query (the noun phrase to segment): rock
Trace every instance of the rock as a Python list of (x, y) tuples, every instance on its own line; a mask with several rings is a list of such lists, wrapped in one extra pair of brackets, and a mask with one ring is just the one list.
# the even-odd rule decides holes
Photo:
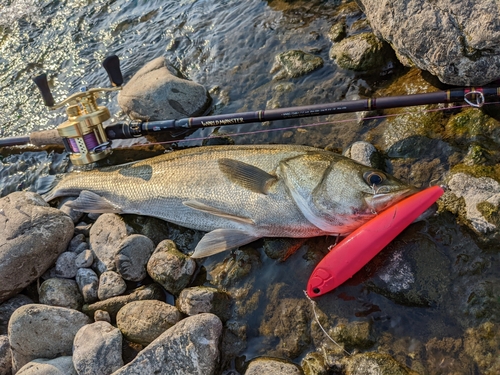
[(194, 273), (196, 266), (195, 261), (177, 250), (175, 244), (170, 240), (165, 240), (159, 244), (150, 258), (147, 264), (147, 271), (151, 278), (161, 285), (169, 292), (176, 295), (189, 284), (191, 277)]
[(99, 279), (98, 298), (102, 301), (107, 299), (113, 297), (120, 295), (125, 291), (127, 287), (125, 282), (121, 276), (117, 273), (113, 271), (107, 271), (102, 273)]
[(68, 197), (70, 198), (65, 198), (61, 203), (58, 208), (60, 210), (69, 216), (72, 220), (74, 224), (77, 224), (84, 215), (84, 213), (79, 211), (76, 211), (71, 208), (71, 202), (77, 199), (74, 197)]
[(149, 300), (132, 302), (126, 305), (119, 310), (116, 319), (117, 326), (127, 340), (146, 346), (168, 329), (177, 323), (182, 319), (182, 315), (177, 308), (161, 301)]
[(237, 249), (230, 255), (225, 258), (222, 262), (218, 264), (209, 272), (212, 279), (213, 284), (222, 289), (228, 289), (234, 286), (252, 273), (253, 270), (260, 268), (262, 264), (259, 252), (252, 248), (245, 248), (245, 250)]
[(281, 262), (285, 261), (288, 257), (295, 253), (308, 239), (294, 238), (264, 238), (264, 252), (269, 258), (278, 260)]
[(93, 251), (87, 249), (78, 254), (75, 260), (75, 266), (78, 268), (87, 268), (91, 266), (93, 264), (94, 260)]
[(471, 228), (480, 233), (485, 234), (492, 232), (498, 232), (500, 221), (500, 183), (490, 178), (484, 177), (476, 178), (464, 173), (456, 173), (451, 175), (448, 182), (448, 186), (451, 192), (458, 198), (464, 198), (465, 204), (465, 218)]
[(74, 252), (65, 251), (57, 258), (55, 266), (55, 273), (57, 277), (68, 278), (73, 278), (76, 276), (77, 270), (76, 262), (77, 254)]
[(348, 351), (352, 351), (352, 349), (366, 349), (372, 346), (375, 342), (372, 332), (372, 326), (371, 321), (355, 321), (351, 322), (339, 322), (329, 333), (334, 340), (339, 343), (344, 344), (344, 348)]
[(122, 336), (120, 330), (114, 327), (109, 322), (100, 321), (84, 326), (78, 331), (74, 339), (73, 354), (73, 362), (78, 375), (110, 374), (122, 367), (124, 363), (121, 355), (122, 347)]
[(31, 299), (25, 295), (19, 294), (0, 304), (0, 335), (7, 334), (7, 330), (9, 321), (11, 316), (15, 310), (24, 305), (34, 303)]
[(137, 355), (134, 360), (112, 375), (153, 374), (161, 375), (165, 374), (188, 375), (210, 375), (215, 374), (219, 357), (219, 351), (218, 346), (222, 331), (222, 323), (219, 318), (212, 314), (205, 313), (186, 318), (166, 331)]
[(303, 370), (305, 375), (328, 375), (329, 371), (328, 366), (323, 355), (317, 352), (311, 352), (304, 357), (301, 362), (301, 366)]
[(67, 251), (76, 252), (80, 245), (85, 244), (87, 245), (86, 238), (84, 234), (76, 234), (71, 240), (68, 246)]
[(71, 356), (63, 356), (53, 359), (36, 359), (28, 363), (21, 368), (17, 373), (17, 375), (78, 375), (73, 365), (73, 361)]
[(87, 268), (80, 268), (77, 272), (76, 278), (76, 282), (82, 295), (83, 299), (85, 303), (92, 303), (98, 300), (98, 296), (99, 278), (96, 273), (92, 270)]
[(0, 256), (0, 303), (15, 295), (39, 277), (52, 265), (59, 255), (65, 250), (73, 235), (74, 225), (70, 218), (58, 210), (50, 207), (38, 194), (27, 192), (15, 192), (5, 197), (0, 199)]
[(34, 304), (29, 304), (21, 307), (14, 312), (9, 323), (9, 338), (12, 351), (13, 367), (14, 372), (18, 370), (27, 363), (38, 358), (53, 358), (57, 356), (71, 355), (72, 351), (73, 339), (80, 328), (85, 325), (92, 322), (85, 314), (75, 310), (59, 307)]
[(354, 160), (359, 163), (367, 166), (377, 168), (380, 163), (378, 163), (377, 159), (379, 156), (377, 151), (375, 147), (371, 144), (367, 142), (359, 141), (349, 146), (344, 152), (343, 155)]
[(275, 63), (271, 69), (271, 73), (277, 73), (273, 78), (277, 80), (289, 78), (296, 78), (307, 74), (322, 67), (324, 63), (322, 58), (299, 50), (291, 50), (278, 54), (275, 58)]
[(96, 322), (99, 321), (105, 321), (109, 323), (111, 323), (111, 318), (108, 312), (106, 311), (101, 310), (97, 310), (94, 314), (94, 319)]
[(281, 359), (275, 358), (260, 357), (251, 361), (244, 375), (260, 375), (264, 374), (283, 375), (304, 375), (303, 371), (295, 364)]
[(111, 298), (88, 305), (83, 305), (82, 311), (89, 316), (94, 316), (94, 313), (98, 310), (103, 310), (108, 312), (112, 320), (116, 319), (116, 315), (121, 308), (128, 303), (140, 300), (160, 300), (164, 299), (164, 292), (158, 284), (151, 284), (136, 289), (130, 293), (130, 294)]
[(142, 281), (147, 275), (146, 266), (149, 259), (155, 248), (153, 241), (143, 235), (133, 234), (122, 241), (117, 250), (115, 257), (115, 264), (117, 272), (126, 280), (131, 281)]
[(0, 375), (9, 375), (11, 374), (12, 364), (12, 360), (10, 348), (9, 340), (7, 335), (0, 335)]
[(231, 314), (230, 306), (231, 302), (229, 295), (212, 287), (198, 286), (196, 287), (187, 288), (182, 290), (176, 302), (177, 308), (183, 313), (190, 316), (202, 313), (212, 313), (216, 315), (224, 322), (230, 318)]
[(123, 88), (118, 95), (118, 102), (123, 111), (133, 119), (146, 120), (150, 121), (182, 118), (199, 116), (205, 114), (211, 103), (211, 99), (206, 90), (202, 85), (179, 77), (176, 69), (169, 65), (165, 57), (159, 57), (144, 65), (130, 80)]
[(333, 45), (330, 51), (330, 58), (334, 59), (341, 68), (356, 71), (371, 71), (379, 69), (386, 63), (388, 52), (387, 46), (383, 43), (372, 33), (362, 33), (348, 37)]
[(86, 237), (89, 237), (90, 235), (90, 230), (92, 226), (91, 224), (88, 224), (84, 222), (79, 222), (75, 227), (75, 232), (73, 232), (77, 235), (82, 235)]
[(110, 213), (100, 215), (90, 230), (90, 247), (93, 251), (95, 256), (94, 267), (99, 274), (109, 270), (115, 270), (115, 255), (119, 245), (124, 238), (131, 234), (132, 229), (126, 225), (122, 218), (118, 215)]
[(345, 375), (377, 375), (381, 374), (402, 375), (418, 375), (418, 374), (402, 364), (401, 364), (389, 355), (375, 352), (367, 352), (345, 357), (342, 362), (345, 366)]
[(83, 298), (80, 292), (76, 281), (67, 279), (51, 278), (42, 283), (39, 290), (39, 295), (40, 303), (47, 305), (63, 307), (76, 310), (80, 310), (83, 303)]
[(500, 373), (500, 359), (498, 355), (498, 349), (500, 346), (500, 325), (489, 322), (486, 322), (479, 326), (479, 327), (467, 329), (464, 340), (464, 345), (465, 353), (472, 357), (479, 369), (479, 372), (483, 374), (496, 374)]
[(388, 42), (396, 52), (399, 59), (405, 66), (415, 66), (437, 76), (444, 83), (460, 86), (481, 85), (494, 81), (500, 76), (500, 26), (497, 3), (490, 0), (475, 1), (461, 0), (453, 2), (442, 0), (431, 2), (424, 0), (389, 1), (367, 0), (359, 0), (372, 28), (377, 35)]
[(347, 26), (345, 20), (345, 19), (342, 20), (332, 25), (327, 34), (329, 39), (333, 42), (338, 42), (340, 41), (347, 36), (347, 31), (346, 33)]

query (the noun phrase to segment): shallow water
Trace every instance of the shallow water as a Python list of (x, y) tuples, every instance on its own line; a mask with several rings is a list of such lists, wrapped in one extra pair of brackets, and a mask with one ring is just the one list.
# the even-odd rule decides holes
[[(43, 72), (48, 74), (56, 102), (82, 87), (109, 87), (107, 76), (100, 64), (106, 55), (118, 54), (126, 82), (146, 62), (163, 55), (190, 79), (203, 84), (208, 90), (217, 86), (222, 94), (214, 95), (213, 113), (221, 113), (265, 109), (269, 101), (279, 102), (280, 107), (337, 101), (358, 93), (360, 85), (375, 90), (394, 77), (382, 75), (361, 76), (338, 68), (327, 55), (331, 44), (326, 33), (345, 8), (340, 1), (238, 1), (234, 0), (128, 1), (72, 1), (0, 0), (0, 123), (3, 136), (23, 135), (35, 130), (49, 129), (64, 121), (64, 111), (48, 112), (31, 78)], [(439, 356), (428, 354), (424, 347), (431, 338), (461, 338), (468, 327), (488, 320), (497, 295), (484, 284), (499, 281), (498, 267), (500, 260), (498, 255), (479, 248), (474, 234), (457, 223), (453, 215), (445, 214), (410, 228), (349, 282), (318, 300), (318, 306), (330, 319), (369, 320), (380, 342), (370, 350), (385, 350), (407, 365), (417, 368), (410, 358), (416, 358), (428, 369), (440, 368), (432, 362)], [(260, 241), (253, 246), (262, 265), (249, 276), (240, 280), (239, 286), (250, 284), (248, 299), (258, 295), (256, 308), (239, 317), (248, 326), (247, 347), (238, 354), (247, 360), (256, 356), (284, 352), (273, 352), (272, 341), (262, 336), (258, 328), (268, 317), (267, 306), (275, 301), (271, 298), (273, 285), (281, 285), (283, 298), (304, 299), (302, 292), (315, 263), (309, 259), (324, 253), (333, 239), (310, 240), (285, 262), (277, 262), (264, 255)], [(350, 122), (308, 127), (300, 131), (292, 130), (245, 135), (233, 138), (236, 143), (293, 143), (340, 149), (367, 136), (367, 130), (355, 121), (356, 115), (335, 116), (335, 120), (354, 119)], [(20, 189), (32, 189), (37, 176), (67, 170), (63, 155), (36, 153), (6, 156), (0, 163), (1, 195)], [(323, 68), (299, 78), (276, 82), (270, 72), (276, 53), (297, 49), (314, 53), (324, 59)], [(326, 120), (313, 118), (276, 123), (266, 127), (259, 124), (233, 127), (222, 132), (254, 131)], [(116, 101), (116, 93), (104, 100), (113, 115), (112, 122), (125, 118)], [(202, 262), (208, 272), (234, 255), (220, 254)], [(478, 373), (473, 365), (461, 371), (456, 361), (441, 371), (469, 374)], [(484, 306), (466, 302), (472, 294), (491, 297)], [(362, 14), (347, 12), (347, 23), (351, 25), (363, 19)], [(414, 294), (403, 293), (417, 276), (421, 278)], [(191, 134), (190, 139), (209, 135), (212, 130), (207, 129)], [(427, 179), (413, 178), (411, 183), (426, 185), (432, 176)], [(297, 362), (312, 348), (311, 344), (293, 359)], [(458, 360), (458, 353), (444, 351), (444, 355)], [(419, 297), (433, 302), (428, 306), (419, 305)], [(198, 145), (201, 141), (191, 141), (184, 145)], [(208, 274), (206, 281), (218, 285)], [(465, 256), (472, 259), (460, 263)]]

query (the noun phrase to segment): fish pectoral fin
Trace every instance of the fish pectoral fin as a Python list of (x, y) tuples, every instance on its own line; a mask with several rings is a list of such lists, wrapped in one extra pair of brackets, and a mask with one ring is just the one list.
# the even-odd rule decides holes
[(69, 204), (72, 209), (76, 211), (91, 213), (122, 213), (123, 211), (120, 207), (106, 199), (91, 191), (83, 190), (80, 194), (78, 198)]
[(45, 176), (39, 177), (35, 183), (35, 190), (37, 194), (43, 195), (49, 193), (57, 184), (60, 179), (58, 176), (54, 175), (47, 175)]
[(261, 238), (244, 231), (232, 229), (216, 229), (206, 234), (197, 245), (194, 252), (191, 256), (193, 258), (201, 258), (216, 254), (223, 251), (230, 250), (254, 241)]
[(267, 194), (270, 186), (277, 181), (277, 177), (268, 173), (260, 168), (251, 165), (234, 159), (223, 158), (218, 161), (221, 172), (233, 182), (247, 189), (258, 193)]
[(244, 217), (231, 214), (216, 208), (210, 206), (195, 200), (191, 200), (182, 202), (186, 206), (192, 208), (192, 209), (207, 213), (241, 223), (246, 224), (254, 225), (255, 224), (253, 220), (249, 218)]

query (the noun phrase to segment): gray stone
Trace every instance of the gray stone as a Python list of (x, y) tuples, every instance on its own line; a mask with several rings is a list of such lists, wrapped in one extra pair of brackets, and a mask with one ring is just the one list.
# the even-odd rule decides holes
[(109, 323), (111, 323), (111, 319), (110, 315), (107, 311), (101, 310), (96, 310), (94, 314), (94, 319), (96, 322), (99, 321), (105, 321)]
[(78, 268), (85, 268), (89, 267), (93, 264), (94, 258), (93, 253), (92, 251), (87, 249), (78, 254), (75, 260), (75, 266)]
[(187, 315), (195, 315), (201, 313), (212, 313), (218, 316), (223, 321), (228, 320), (231, 314), (230, 306), (231, 302), (229, 295), (212, 287), (199, 286), (193, 287), (182, 290), (176, 302), (178, 309), (183, 313)]
[(264, 374), (283, 375), (303, 375), (303, 371), (299, 367), (293, 363), (283, 360), (276, 358), (271, 358), (261, 357), (251, 361), (244, 375), (260, 375)]
[(114, 297), (88, 305), (84, 305), (82, 311), (90, 316), (94, 316), (94, 313), (98, 310), (102, 310), (106, 311), (111, 315), (111, 319), (115, 319), (118, 312), (124, 305), (131, 302), (141, 300), (161, 300), (165, 298), (164, 292), (158, 284), (151, 284), (139, 288), (126, 295)]
[(77, 198), (74, 197), (70, 197), (65, 199), (64, 198), (58, 208), (60, 210), (66, 214), (72, 219), (73, 223), (77, 224), (82, 217), (85, 216), (83, 212), (73, 210), (70, 205), (72, 201), (73, 201)]
[(82, 327), (75, 336), (73, 350), (73, 360), (74, 366), (79, 375), (110, 374), (122, 367), (124, 363), (121, 355), (122, 349), (122, 335), (119, 329), (113, 327), (109, 322), (99, 321)]
[(123, 240), (117, 250), (115, 257), (115, 263), (117, 271), (125, 280), (134, 281), (142, 281), (147, 275), (146, 266), (149, 259), (155, 248), (153, 241), (143, 235), (133, 234)]
[(131, 233), (131, 229), (127, 226), (122, 218), (118, 215), (110, 213), (102, 214), (92, 226), (90, 230), (90, 249), (93, 250), (95, 258), (94, 267), (99, 274), (109, 270), (116, 270), (114, 260), (116, 252), (121, 241)]
[(133, 119), (148, 120), (160, 120), (199, 116), (205, 113), (211, 103), (211, 99), (203, 85), (178, 77), (175, 68), (169, 66), (165, 57), (159, 57), (148, 63), (137, 72), (123, 88), (118, 95), (118, 102), (123, 111)]
[(47, 305), (63, 307), (77, 310), (81, 309), (83, 302), (83, 298), (80, 292), (76, 281), (68, 279), (55, 278), (51, 278), (42, 283), (39, 290), (39, 296), (40, 302)]
[(77, 254), (73, 252), (66, 251), (61, 254), (57, 259), (55, 265), (55, 272), (57, 277), (68, 278), (73, 278), (76, 276), (77, 270), (76, 262)]
[(215, 373), (220, 353), (218, 347), (222, 331), (222, 323), (217, 316), (205, 313), (186, 318), (165, 332), (138, 354), (134, 360), (112, 375), (153, 374), (161, 375), (165, 374), (188, 375), (211, 375)]
[(277, 73), (273, 78), (277, 80), (289, 78), (296, 78), (307, 74), (322, 67), (324, 63), (322, 58), (318, 56), (298, 50), (291, 50), (279, 54), (275, 57), (275, 61), (271, 69), (271, 73)]
[(107, 271), (102, 273), (99, 279), (98, 296), (99, 300), (106, 300), (106, 299), (120, 295), (126, 290), (126, 284), (122, 277), (117, 273), (113, 271)]
[(7, 330), (9, 321), (11, 316), (16, 309), (24, 305), (34, 303), (31, 299), (25, 295), (19, 294), (0, 304), (0, 335), (7, 334)]
[(84, 222), (79, 222), (75, 227), (75, 232), (74, 230), (75, 235), (82, 235), (86, 237), (89, 237), (90, 235), (90, 230), (92, 226), (92, 224), (88, 224)]
[(15, 192), (5, 197), (0, 199), (0, 303), (15, 295), (39, 277), (52, 265), (59, 255), (65, 250), (73, 235), (74, 225), (70, 218), (57, 209), (52, 208), (37, 194), (29, 192)]
[(170, 240), (165, 240), (159, 244), (150, 258), (147, 264), (147, 270), (149, 275), (158, 283), (171, 293), (176, 295), (189, 284), (191, 277), (194, 273), (196, 266), (195, 261), (177, 250), (175, 244)]
[(456, 1), (444, 0), (431, 1), (421, 0), (407, 0), (394, 2), (389, 0), (360, 0), (370, 24), (377, 35), (387, 41), (393, 47), (401, 62), (408, 66), (415, 66), (437, 76), (444, 83), (455, 85), (482, 85), (496, 80), (500, 75), (500, 21), (498, 3), (494, 0), (460, 0)]
[(63, 356), (53, 359), (36, 359), (28, 363), (21, 368), (17, 373), (17, 375), (78, 375), (73, 365), (73, 361), (71, 356)]
[(38, 358), (54, 358), (58, 356), (71, 355), (72, 351), (73, 339), (80, 328), (85, 325), (91, 323), (91, 319), (84, 314), (75, 310), (59, 307), (35, 304), (29, 304), (21, 307), (14, 312), (9, 323), (9, 338), (12, 351), (12, 356), (13, 370), (16, 371), (29, 362)]
[(355, 142), (346, 149), (343, 155), (352, 159), (356, 161), (361, 164), (371, 167), (377, 167), (377, 166), (373, 159), (377, 157), (377, 151), (375, 147), (371, 144), (367, 142), (359, 141)]
[(83, 297), (84, 303), (92, 303), (98, 300), (98, 294), (99, 278), (96, 273), (92, 270), (87, 268), (80, 268), (77, 272), (76, 278), (76, 282)]
[(0, 335), (0, 375), (9, 375), (11, 374), (12, 364), (12, 360), (10, 348), (9, 340), (7, 335)]
[(85, 235), (83, 234), (76, 234), (72, 239), (69, 244), (67, 250), (67, 251), (76, 252), (76, 248), (77, 250), (81, 244), (87, 244)]
[(165, 331), (177, 323), (182, 319), (182, 315), (177, 308), (161, 301), (150, 300), (132, 302), (126, 305), (119, 310), (116, 319), (117, 326), (121, 331), (126, 339), (132, 342), (147, 346)]

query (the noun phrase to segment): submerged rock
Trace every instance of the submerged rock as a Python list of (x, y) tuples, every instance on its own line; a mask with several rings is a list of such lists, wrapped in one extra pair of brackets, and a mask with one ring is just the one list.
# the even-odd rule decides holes
[(0, 250), (0, 303), (15, 295), (43, 274), (54, 262), (57, 258), (67, 247), (73, 235), (74, 225), (71, 219), (59, 210), (49, 207), (39, 194), (28, 192), (15, 192), (5, 197), (0, 199)]
[(273, 78), (277, 80), (289, 78), (296, 78), (307, 74), (322, 67), (324, 63), (322, 58), (318, 56), (298, 50), (291, 50), (277, 55), (275, 58), (275, 63), (271, 69), (271, 73), (277, 73)]
[(264, 374), (283, 375), (303, 375), (303, 370), (293, 363), (277, 358), (272, 358), (262, 357), (252, 360), (248, 366), (247, 370), (245, 371), (245, 375), (260, 375)]
[(345, 375), (377, 375), (381, 374), (394, 375), (419, 375), (418, 373), (413, 371), (404, 365), (398, 362), (388, 354), (377, 353), (373, 352), (367, 352), (345, 357), (343, 361), (345, 368)]
[(464, 348), (466, 353), (473, 358), (479, 368), (481, 373), (486, 374), (496, 374), (500, 373), (500, 358), (498, 355), (498, 349), (500, 346), (500, 325), (489, 322), (487, 322), (476, 328), (469, 328), (466, 332), (464, 343)]

